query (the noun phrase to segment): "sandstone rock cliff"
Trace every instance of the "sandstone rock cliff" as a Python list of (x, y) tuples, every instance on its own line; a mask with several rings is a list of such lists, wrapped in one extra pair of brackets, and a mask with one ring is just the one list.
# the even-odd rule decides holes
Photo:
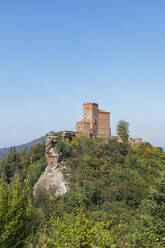
[(54, 133), (52, 132), (47, 134), (46, 145), (46, 154), (45, 154), (47, 161), (47, 166), (44, 172), (40, 177), (36, 184), (35, 185), (33, 191), (34, 195), (36, 194), (43, 189), (47, 192), (49, 192), (53, 187), (55, 190), (55, 194), (58, 195), (62, 195), (67, 192), (68, 188), (68, 183), (64, 177), (64, 174), (69, 174), (69, 170), (70, 170), (69, 166), (64, 163), (63, 164), (62, 158), (63, 154), (58, 152), (57, 145), (58, 141), (62, 138), (71, 140), (73, 136), (75, 136), (74, 132), (63, 131), (58, 133)]

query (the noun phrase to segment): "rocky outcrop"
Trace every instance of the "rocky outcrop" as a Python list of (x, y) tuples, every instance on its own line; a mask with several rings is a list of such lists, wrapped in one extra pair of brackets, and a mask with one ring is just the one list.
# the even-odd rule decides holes
[(57, 144), (62, 138), (72, 140), (73, 136), (75, 136), (75, 132), (64, 131), (63, 131), (56, 133), (52, 132), (47, 134), (46, 143), (46, 154), (45, 154), (47, 161), (47, 166), (43, 174), (42, 174), (37, 182), (34, 187), (33, 191), (34, 195), (36, 194), (43, 189), (47, 192), (49, 192), (53, 187), (55, 190), (55, 194), (58, 195), (62, 195), (67, 192), (68, 188), (68, 183), (64, 177), (64, 174), (68, 175), (69, 174), (70, 166), (64, 163), (63, 164), (62, 158), (63, 154), (59, 152), (57, 148)]

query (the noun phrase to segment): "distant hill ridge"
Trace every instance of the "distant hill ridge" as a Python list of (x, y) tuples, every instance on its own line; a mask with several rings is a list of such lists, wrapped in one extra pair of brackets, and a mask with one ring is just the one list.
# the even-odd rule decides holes
[[(26, 148), (30, 149), (31, 147), (32, 146), (39, 143), (42, 143), (46, 140), (46, 136), (43, 136), (39, 138), (31, 141), (27, 143), (21, 145), (15, 146), (17, 152), (24, 150)], [(6, 147), (8, 148), (0, 148), (0, 160), (2, 157), (3, 156), (7, 155), (11, 147)]]

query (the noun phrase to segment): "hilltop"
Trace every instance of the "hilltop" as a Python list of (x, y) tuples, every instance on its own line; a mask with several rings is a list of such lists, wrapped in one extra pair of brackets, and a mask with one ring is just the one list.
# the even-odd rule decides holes
[[(60, 132), (49, 134), (46, 143), (33, 145), (29, 150), (17, 152), (13, 149), (9, 152), (8, 156), (4, 157), (0, 163), (1, 180), (0, 181), (0, 195), (4, 199), (0, 203), (0, 209), (3, 209), (1, 218), (3, 222), (3, 227), (0, 231), (0, 241), (6, 247), (13, 247), (18, 243), (18, 247), (23, 247), (27, 248), (32, 247), (63, 247), (78, 248), (82, 247), (117, 248), (156, 248), (165, 246), (164, 236), (165, 234), (164, 230), (165, 180), (164, 174), (165, 168), (165, 154), (161, 148), (155, 147), (148, 143), (137, 144), (132, 146), (127, 143), (121, 143), (114, 140), (107, 140), (97, 137), (93, 139), (83, 136), (76, 137), (73, 133)], [(13, 218), (8, 218), (9, 213)], [(38, 191), (32, 194), (34, 189)]]

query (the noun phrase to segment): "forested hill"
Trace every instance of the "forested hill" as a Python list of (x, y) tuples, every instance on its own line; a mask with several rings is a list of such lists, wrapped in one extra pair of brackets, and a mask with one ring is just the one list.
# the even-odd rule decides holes
[(52, 188), (47, 194), (44, 190), (34, 196), (32, 192), (35, 184), (46, 167), (45, 152), (45, 144), (38, 144), (18, 153), (13, 149), (0, 162), (0, 247), (4, 248), (17, 247), (34, 248), (38, 247), (53, 248), (156, 248), (165, 248), (165, 154), (162, 149), (153, 146), (147, 143), (130, 147), (128, 143), (119, 143), (115, 141), (104, 142), (106, 141), (98, 138), (92, 139), (85, 137), (74, 137), (71, 141), (60, 136), (57, 145), (58, 152), (61, 154), (61, 164), (63, 168), (65, 180), (68, 182), (68, 191), (62, 196), (55, 196), (56, 188)]
[[(32, 146), (38, 143), (43, 143), (45, 141), (46, 137), (47, 136), (43, 136), (39, 138), (29, 142), (28, 143), (17, 146), (15, 146), (16, 151), (18, 152), (24, 150), (26, 148), (28, 149)], [(5, 148), (0, 148), (0, 160), (2, 157), (3, 156), (7, 155), (9, 151), (11, 148), (12, 147), (9, 147)]]

